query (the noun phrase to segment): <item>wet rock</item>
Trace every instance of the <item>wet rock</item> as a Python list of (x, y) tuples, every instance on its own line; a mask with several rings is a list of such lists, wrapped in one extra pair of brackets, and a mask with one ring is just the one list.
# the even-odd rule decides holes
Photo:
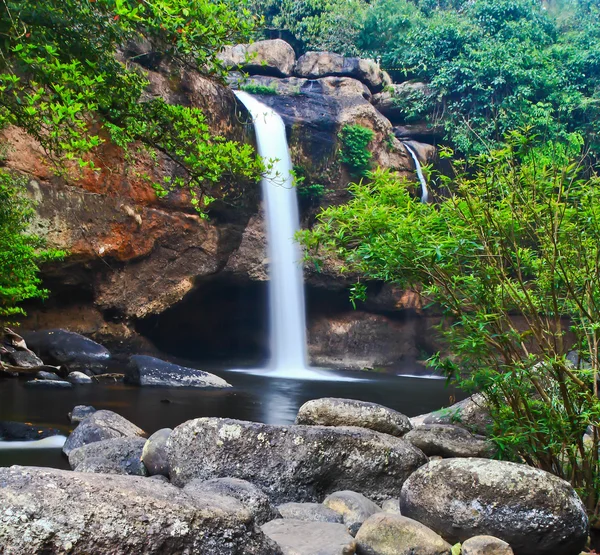
[(97, 411), (93, 406), (77, 405), (73, 409), (68, 416), (70, 421), (74, 423), (78, 423), (88, 416), (89, 416)]
[(282, 76), (287, 76), (291, 75), (296, 59), (294, 50), (288, 43), (280, 39), (258, 41), (251, 44), (241, 44), (225, 47), (218, 57), (226, 67), (236, 69), (251, 74)]
[(331, 398), (322, 398), (306, 402), (299, 410), (296, 420), (296, 424), (331, 426), (354, 426), (366, 428), (400, 437), (413, 428), (408, 417), (392, 409), (373, 403), (349, 399)]
[(492, 536), (475, 536), (465, 541), (462, 545), (462, 555), (514, 555), (512, 550), (508, 543)]
[(7, 421), (0, 421), (0, 440), (5, 441), (29, 441), (38, 440), (57, 435), (61, 433), (59, 430), (51, 428), (41, 427), (26, 423)]
[(277, 507), (282, 518), (287, 519), (293, 519), (305, 521), (313, 521), (339, 523), (343, 523), (342, 515), (319, 503), (299, 503), (292, 502), (283, 504)]
[(272, 506), (268, 496), (258, 488), (251, 483), (244, 480), (233, 478), (219, 478), (205, 481), (193, 480), (184, 487), (184, 491), (189, 494), (192, 492), (222, 495), (231, 497), (239, 501), (254, 516), (255, 522), (259, 525), (278, 517), (279, 515), (278, 511)]
[(376, 92), (380, 91), (384, 86), (386, 77), (384, 73), (373, 60), (345, 57), (339, 54), (327, 52), (308, 52), (300, 57), (296, 63), (294, 70), (295, 75), (312, 79), (330, 76), (350, 77), (358, 80), (365, 84), (371, 91)]
[(25, 382), (24, 387), (31, 389), (70, 389), (73, 387), (71, 383), (66, 381), (60, 380), (36, 379)]
[(383, 502), (381, 506), (383, 512), (395, 514), (401, 514), (400, 503), (400, 498), (392, 498), (394, 499), (389, 499)]
[(352, 555), (356, 553), (356, 544), (353, 538), (348, 533), (344, 525), (326, 522), (310, 522), (301, 520), (285, 519), (272, 521), (262, 526), (262, 531), (280, 546), (284, 555)]
[(44, 365), (44, 362), (37, 356), (33, 352), (26, 350), (16, 350), (7, 354), (7, 360), (15, 366), (23, 368), (34, 368), (39, 367)]
[(105, 410), (99, 410), (82, 420), (68, 438), (63, 448), (63, 452), (68, 456), (71, 451), (84, 445), (108, 439), (123, 437), (146, 437), (145, 432), (121, 416), (111, 411)]
[(78, 471), (83, 471), (79, 467), (89, 459), (99, 460), (99, 459), (115, 465), (116, 473), (140, 476), (147, 476), (147, 471), (141, 459), (143, 449), (146, 442), (145, 438), (135, 437), (126, 437), (105, 440), (88, 444), (73, 450), (68, 455), (69, 463), (72, 469)]
[(130, 360), (125, 378), (126, 382), (138, 385), (145, 386), (182, 387), (232, 387), (229, 383), (215, 375), (195, 369), (184, 367), (178, 365), (163, 361), (154, 357), (142, 355), (133, 355)]
[(35, 378), (40, 380), (61, 381), (65, 381), (57, 374), (53, 372), (43, 371), (39, 371), (35, 376)]
[(579, 555), (587, 539), (588, 519), (583, 504), (569, 483), (546, 472), (519, 464), (475, 458), (469, 459), (456, 458), (430, 462), (410, 476), (402, 488), (401, 499), (402, 514), (418, 521), (434, 530), (452, 544), (477, 535), (491, 535), (508, 542), (518, 555)]
[(381, 508), (363, 495), (352, 491), (341, 491), (328, 495), (323, 502), (323, 505), (340, 514), (351, 535), (355, 536), (364, 521), (374, 514), (381, 512)]
[(68, 381), (75, 384), (92, 384), (93, 382), (92, 378), (81, 372), (75, 371), (77, 372), (71, 372), (67, 377)]
[(172, 428), (164, 428), (156, 432), (149, 437), (144, 446), (141, 458), (150, 475), (161, 475), (168, 476), (169, 473), (168, 464), (167, 441), (172, 431)]
[(202, 418), (189, 421), (175, 428), (168, 441), (170, 476), (175, 485), (181, 486), (196, 478), (207, 479), (227, 476), (249, 480), (268, 494), (275, 503), (291, 501), (317, 501), (332, 492), (351, 488), (373, 499), (384, 499), (399, 494), (401, 485), (412, 472), (426, 461), (424, 454), (402, 439), (361, 428), (344, 428), (313, 426), (276, 426), (221, 418)]
[(17, 555), (39, 553), (105, 554), (122, 555), (137, 553), (148, 555), (174, 553), (204, 553), (212, 555), (276, 555), (282, 553), (254, 524), (248, 510), (230, 510), (197, 501), (172, 485), (137, 477), (82, 473), (52, 469), (14, 466), (0, 469), (0, 536), (6, 555)]
[(365, 522), (356, 535), (359, 554), (365, 555), (451, 555), (451, 545), (433, 531), (416, 521), (400, 515), (385, 513), (379, 513), (372, 516)]
[(495, 446), (483, 436), (475, 436), (462, 427), (447, 425), (424, 425), (415, 428), (403, 437), (428, 456), (455, 457), (473, 457), (490, 458), (495, 454)]

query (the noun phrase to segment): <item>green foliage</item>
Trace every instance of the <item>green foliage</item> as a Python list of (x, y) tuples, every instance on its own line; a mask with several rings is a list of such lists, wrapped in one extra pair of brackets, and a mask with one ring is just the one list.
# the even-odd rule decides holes
[(16, 316), (24, 313), (19, 304), (29, 299), (45, 297), (47, 293), (41, 286), (41, 282), (38, 276), (38, 266), (41, 262), (61, 258), (65, 253), (55, 250), (44, 250), (42, 240), (27, 229), (34, 215), (32, 203), (25, 193), (26, 179), (1, 170), (0, 175), (0, 321), (9, 321)]
[(372, 153), (368, 150), (368, 146), (374, 136), (374, 132), (372, 130), (359, 125), (345, 125), (337, 136), (341, 143), (340, 154), (342, 162), (346, 164), (351, 173), (356, 176), (364, 176), (370, 168)]
[(240, 87), (241, 90), (250, 93), (248, 94), (265, 95), (279, 95), (277, 88), (274, 86), (270, 86), (252, 83), (245, 84)]
[[(569, 136), (569, 142), (538, 144), (526, 134), (514, 133), (507, 137), (505, 147), (456, 166), (456, 178), (443, 180), (448, 194), (436, 205), (422, 204), (409, 193), (410, 184), (381, 169), (369, 174), (369, 182), (352, 185), (353, 198), (347, 205), (327, 208), (319, 217), (319, 226), (301, 236), (314, 257), (341, 257), (345, 267), (366, 277), (420, 290), (427, 300), (441, 307), (447, 316), (440, 328), (452, 354), (448, 360), (435, 355), (429, 363), (444, 371), (464, 389), (481, 391), (488, 400), (494, 424), (494, 437), (502, 457), (525, 462), (570, 480), (596, 519), (600, 492), (600, 406), (597, 383), (600, 358), (600, 176), (583, 172), (581, 136)], [(575, 366), (565, 356), (574, 349), (583, 362)]]
[[(71, 160), (81, 167), (93, 167), (91, 151), (103, 142), (102, 129), (108, 130), (110, 139), (127, 149), (136, 143), (152, 151), (156, 149), (179, 166), (178, 178), (174, 185), (188, 187), (199, 211), (215, 191), (210, 188), (217, 182), (230, 176), (257, 177), (262, 167), (249, 148), (211, 135), (201, 109), (167, 105), (162, 99), (142, 97), (148, 81), (142, 71), (116, 57), (116, 52), (125, 44), (143, 41), (149, 52), (168, 62), (174, 74), (179, 70), (200, 68), (206, 75), (220, 77), (225, 73), (216, 55), (224, 45), (243, 40), (253, 30), (249, 12), (233, 10), (224, 3), (207, 0), (155, 0), (151, 2), (131, 0), (7, 0), (0, 3), (0, 32), (3, 38), (0, 48), (0, 128), (16, 124), (38, 140), (60, 166)], [(164, 190), (165, 183), (155, 183), (157, 190)]]

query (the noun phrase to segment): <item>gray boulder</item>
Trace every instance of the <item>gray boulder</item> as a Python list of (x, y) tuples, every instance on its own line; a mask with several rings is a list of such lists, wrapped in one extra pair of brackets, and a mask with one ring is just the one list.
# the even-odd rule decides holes
[(63, 447), (63, 452), (68, 456), (72, 450), (87, 444), (109, 439), (123, 437), (146, 437), (145, 432), (121, 416), (109, 410), (99, 410), (82, 420), (68, 438)]
[(73, 387), (71, 383), (63, 380), (36, 379), (25, 382), (24, 387), (31, 389), (70, 389)]
[(356, 535), (356, 539), (358, 546), (358, 552), (362, 555), (451, 555), (451, 546), (433, 531), (416, 521), (400, 515), (385, 513), (379, 513), (372, 516), (365, 522)]
[[(84, 471), (82, 466), (88, 459), (101, 460), (111, 464), (114, 468), (114, 473), (142, 476), (148, 475), (146, 468), (142, 462), (141, 457), (146, 441), (144, 438), (136, 437), (124, 437), (105, 440), (88, 444), (73, 450), (68, 455), (69, 463), (72, 469), (78, 471)], [(94, 471), (88, 469), (93, 467), (86, 465), (86, 471)]]
[(70, 553), (74, 555), (95, 554), (127, 555), (137, 553), (145, 555), (175, 553), (183, 554), (202, 553), (213, 555), (274, 555), (282, 553), (254, 524), (250, 513), (242, 509), (227, 510), (222, 507), (198, 502), (172, 485), (138, 477), (80, 473), (53, 469), (14, 466), (0, 469), (0, 541), (5, 555), (25, 555), (39, 553)]
[(175, 485), (182, 486), (196, 478), (207, 479), (227, 476), (249, 480), (268, 494), (274, 502), (299, 501), (318, 501), (329, 493), (349, 488), (375, 499), (383, 499), (398, 495), (402, 484), (410, 474), (427, 460), (423, 453), (402, 439), (361, 428), (343, 428), (312, 426), (276, 426), (221, 418), (201, 418), (189, 421), (175, 428), (168, 441), (170, 477)]
[(322, 398), (309, 401), (300, 407), (295, 424), (331, 426), (357, 426), (400, 437), (413, 428), (408, 417), (394, 410), (378, 404), (350, 399), (332, 398)]
[(64, 381), (59, 375), (53, 372), (45, 371), (40, 371), (35, 374), (35, 378), (39, 380), (61, 381)]
[(149, 437), (144, 446), (141, 457), (142, 461), (147, 469), (149, 475), (161, 475), (168, 476), (169, 473), (168, 464), (167, 441), (172, 431), (169, 427), (157, 431)]
[(23, 368), (34, 368), (44, 366), (44, 362), (37, 356), (32, 352), (28, 350), (14, 350), (16, 351), (8, 352), (6, 356), (9, 362), (18, 367)]
[(351, 535), (355, 536), (364, 521), (374, 514), (381, 512), (383, 510), (368, 498), (356, 492), (347, 490), (333, 493), (326, 497), (323, 503), (324, 506), (340, 514)]
[(261, 490), (251, 483), (244, 480), (233, 478), (219, 478), (205, 481), (194, 480), (187, 484), (184, 489), (187, 493), (196, 492), (229, 496), (239, 501), (254, 517), (256, 523), (260, 525), (278, 517), (279, 513), (271, 504), (269, 497)]
[(68, 374), (67, 380), (74, 384), (93, 384), (93, 379), (82, 372), (76, 371)]
[(301, 503), (289, 502), (291, 503), (280, 504), (277, 508), (282, 518), (287, 519), (293, 519), (307, 521), (315, 521), (324, 522), (343, 523), (343, 518), (341, 514), (330, 509), (319, 503)]
[(280, 546), (284, 555), (354, 555), (356, 551), (356, 542), (348, 533), (344, 525), (326, 522), (311, 522), (302, 520), (284, 519), (279, 519), (270, 522), (262, 526), (262, 531)]
[(76, 405), (73, 409), (68, 415), (69, 419), (72, 423), (78, 423), (88, 416), (96, 412), (95, 408), (91, 406), (81, 405)]
[(215, 375), (196, 369), (184, 367), (161, 360), (154, 357), (142, 355), (135, 355), (130, 358), (125, 377), (125, 382), (143, 386), (184, 387), (212, 387), (223, 388), (232, 387), (229, 383)]
[(237, 69), (250, 74), (269, 75), (283, 77), (291, 75), (296, 59), (294, 49), (287, 43), (280, 39), (258, 41), (251, 44), (241, 44), (225, 47), (218, 57), (227, 68)]
[(427, 456), (456, 457), (472, 457), (491, 458), (495, 453), (495, 446), (483, 436), (474, 436), (467, 430), (461, 427), (448, 425), (424, 425), (415, 428), (404, 436), (405, 439), (424, 452)]
[(492, 536), (475, 536), (465, 541), (462, 545), (462, 555), (515, 555), (509, 544), (499, 539)]
[(402, 514), (423, 523), (452, 543), (465, 540), (476, 535), (491, 535), (507, 541), (518, 555), (578, 555), (587, 541), (588, 519), (583, 504), (569, 483), (549, 473), (520, 464), (475, 458), (469, 459), (456, 458), (430, 462), (411, 475), (402, 488), (401, 499)]

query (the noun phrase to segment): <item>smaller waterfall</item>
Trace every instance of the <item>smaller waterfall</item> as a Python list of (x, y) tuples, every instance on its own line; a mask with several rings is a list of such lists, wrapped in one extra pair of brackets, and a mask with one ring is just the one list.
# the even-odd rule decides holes
[(429, 194), (426, 180), (423, 174), (421, 165), (419, 160), (414, 150), (410, 146), (405, 143), (403, 143), (406, 149), (412, 157), (415, 164), (417, 175), (421, 185), (422, 189), (421, 202), (426, 204), (429, 200)]

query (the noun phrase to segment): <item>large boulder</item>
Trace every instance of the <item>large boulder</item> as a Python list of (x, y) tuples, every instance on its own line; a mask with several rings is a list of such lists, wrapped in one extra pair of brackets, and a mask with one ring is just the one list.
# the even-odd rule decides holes
[(462, 545), (462, 555), (515, 555), (509, 544), (499, 539), (492, 536), (475, 536), (465, 541)]
[(144, 386), (183, 387), (214, 387), (223, 388), (232, 387), (229, 383), (215, 375), (199, 370), (185, 367), (163, 361), (154, 357), (142, 355), (135, 355), (130, 358), (125, 381), (134, 384)]
[(278, 426), (220, 418), (201, 418), (189, 421), (175, 428), (168, 441), (170, 476), (175, 485), (182, 486), (196, 478), (207, 479), (227, 476), (248, 480), (263, 489), (276, 504), (288, 501), (319, 501), (329, 493), (350, 488), (373, 499), (383, 499), (398, 495), (402, 484), (410, 474), (427, 461), (423, 453), (402, 439), (361, 428), (345, 428), (310, 426)]
[(204, 553), (212, 555), (276, 555), (282, 552), (256, 528), (249, 512), (243, 509), (211, 505), (209, 501), (196, 500), (172, 485), (145, 478), (82, 473), (52, 469), (14, 466), (0, 469), (0, 543), (5, 555), (25, 555), (39, 553), (69, 553), (74, 555), (97, 554), (123, 555), (128, 554)]
[(322, 398), (309, 401), (300, 407), (296, 420), (296, 424), (331, 426), (357, 426), (400, 437), (411, 430), (412, 426), (408, 417), (394, 410), (378, 404), (350, 399), (332, 398)]
[(449, 425), (424, 425), (415, 428), (405, 435), (405, 439), (424, 452), (427, 456), (456, 457), (477, 457), (490, 458), (495, 452), (495, 445), (482, 436), (475, 436), (462, 427)]
[(345, 57), (339, 54), (328, 52), (308, 52), (300, 57), (296, 63), (294, 70), (295, 76), (313, 79), (330, 76), (349, 77), (359, 80), (367, 86), (371, 91), (376, 92), (380, 91), (386, 84), (388, 78), (376, 62), (372, 60), (349, 57)]
[(261, 75), (288, 76), (292, 73), (296, 59), (294, 50), (288, 43), (280, 39), (258, 41), (251, 44), (241, 44), (225, 47), (218, 57), (227, 68), (240, 70), (253, 75), (257, 74)]
[(82, 465), (91, 468), (85, 462), (94, 459), (94, 464), (98, 461), (102, 461), (111, 465), (114, 470), (110, 473), (142, 476), (146, 476), (148, 473), (141, 459), (142, 453), (146, 440), (140, 437), (120, 437), (101, 441), (88, 444), (72, 450), (68, 455), (69, 463), (72, 469), (76, 471), (83, 471)]
[(353, 491), (341, 491), (328, 495), (323, 502), (324, 506), (340, 514), (351, 535), (355, 536), (362, 524), (371, 516), (382, 511), (380, 507), (363, 495)]
[(370, 517), (363, 525), (356, 536), (359, 552), (362, 555), (451, 555), (451, 546), (433, 531), (416, 521), (400, 515), (385, 513), (379, 513)]
[(431, 528), (452, 543), (465, 540), (475, 535), (491, 535), (508, 542), (517, 555), (578, 555), (587, 541), (588, 519), (583, 504), (569, 483), (549, 473), (520, 464), (475, 458), (467, 459), (456, 458), (433, 461), (417, 470), (404, 484), (401, 495), (401, 513)]
[[(408, 116), (413, 115), (415, 106), (429, 107), (432, 112), (435, 107), (434, 97), (428, 85), (422, 82), (407, 81), (403, 83), (389, 85), (381, 92), (373, 96), (373, 103), (376, 108), (393, 123), (405, 122)], [(424, 120), (429, 114), (425, 110), (420, 115)]]
[(103, 346), (80, 334), (60, 329), (53, 329), (22, 333), (30, 349), (43, 359), (46, 363), (65, 366), (72, 370), (81, 369), (79, 370), (103, 371), (111, 357), (110, 352)]
[(319, 503), (300, 503), (290, 502), (279, 505), (277, 508), (282, 518), (309, 521), (331, 522), (336, 523), (343, 523), (343, 518), (341, 514)]
[(281, 519), (272, 521), (262, 526), (262, 531), (280, 546), (284, 555), (354, 555), (356, 551), (356, 543), (346, 530), (344, 525), (327, 522), (312, 522), (301, 520)]
[(63, 451), (67, 456), (75, 449), (84, 445), (108, 439), (124, 437), (146, 437), (145, 432), (123, 417), (109, 410), (99, 410), (84, 418), (70, 435), (64, 445)]

